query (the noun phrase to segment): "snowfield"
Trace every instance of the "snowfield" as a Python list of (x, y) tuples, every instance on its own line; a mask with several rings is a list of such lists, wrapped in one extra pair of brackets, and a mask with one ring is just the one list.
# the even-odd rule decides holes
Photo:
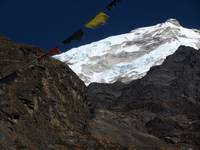
[(109, 37), (105, 39), (75, 48), (68, 51), (59, 55), (53, 57), (67, 63), (71, 69), (84, 81), (86, 85), (90, 84), (91, 82), (106, 83), (112, 83), (118, 80), (126, 82), (143, 77), (152, 66), (159, 65), (164, 61), (166, 57), (174, 53), (180, 45), (190, 46), (196, 49), (200, 49), (200, 31), (193, 29), (188, 29), (181, 26), (177, 20), (174, 19), (170, 19), (165, 22), (154, 26), (140, 28), (133, 30), (129, 33)]

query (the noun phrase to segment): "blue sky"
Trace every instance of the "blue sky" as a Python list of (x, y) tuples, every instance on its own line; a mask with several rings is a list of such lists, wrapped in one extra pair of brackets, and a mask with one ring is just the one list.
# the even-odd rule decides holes
[[(44, 49), (47, 51), (51, 48), (59, 44), (63, 40), (85, 24), (108, 4), (111, 0), (0, 0), (0, 33), (20, 43), (35, 45)], [(135, 28), (153, 25), (164, 21), (170, 18), (176, 18), (184, 26), (190, 28), (195, 28), (200, 29), (200, 0), (137, 0), (139, 1), (131, 0), (123, 0), (120, 4), (110, 12), (109, 11), (110, 19), (106, 25), (96, 30), (87, 30), (83, 39), (79, 42), (74, 42), (68, 45), (62, 47), (62, 51), (65, 51), (71, 48), (102, 39), (109, 36), (129, 32)]]

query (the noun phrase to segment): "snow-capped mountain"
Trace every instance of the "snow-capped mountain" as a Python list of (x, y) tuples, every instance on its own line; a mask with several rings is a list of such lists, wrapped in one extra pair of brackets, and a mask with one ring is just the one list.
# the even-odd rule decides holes
[(70, 67), (85, 83), (87, 85), (92, 82), (107, 83), (112, 83), (118, 80), (126, 82), (143, 77), (152, 66), (159, 65), (164, 61), (167, 56), (173, 54), (177, 49), (181, 45), (190, 46), (196, 49), (200, 49), (200, 31), (195, 29), (188, 29), (181, 26), (177, 20), (173, 19), (170, 19), (165, 22), (154, 26), (139, 28), (125, 34), (114, 36), (76, 48), (74, 48), (64, 53), (55, 56), (55, 58), (67, 63)]

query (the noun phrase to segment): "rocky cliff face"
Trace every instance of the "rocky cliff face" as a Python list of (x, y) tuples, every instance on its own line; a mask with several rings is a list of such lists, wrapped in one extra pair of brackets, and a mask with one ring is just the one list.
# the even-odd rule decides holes
[(200, 52), (192, 48), (181, 46), (174, 55), (168, 57), (161, 66), (157, 66), (150, 69), (150, 70), (144, 78), (134, 81), (127, 85), (119, 82), (112, 84), (103, 84), (93, 83), (88, 88), (88, 97), (95, 102), (93, 103), (96, 107), (96, 115), (91, 124), (93, 137), (94, 136), (101, 139), (109, 139), (111, 142), (116, 143), (130, 147), (134, 145), (137, 149), (156, 149), (160, 146), (160, 149), (180, 150), (185, 149), (198, 150), (200, 146), (200, 94)]
[[(61, 149), (73, 147), (76, 143), (80, 136), (88, 134), (87, 127), (87, 122), (89, 114), (88, 104), (86, 100), (85, 87), (84, 83), (65, 65), (60, 62), (53, 59), (49, 59), (27, 66), (27, 69), (19, 71), (17, 79), (9, 84), (0, 84), (0, 149), (4, 150), (13, 149)], [(41, 55), (42, 51), (36, 47), (34, 47), (16, 44), (1, 36), (0, 41), (0, 75), (3, 76), (31, 62), (37, 55)]]
[(20, 70), (17, 73), (18, 77), (15, 81), (8, 84), (0, 84), (0, 149), (4, 150), (21, 149), (33, 150), (37, 149), (46, 150), (87, 149), (124, 150), (126, 149), (135, 150), (198, 150), (200, 146), (200, 97), (199, 93), (200, 85), (200, 52), (190, 47), (180, 47), (174, 55), (168, 57), (162, 65), (154, 67), (142, 79), (136, 80), (128, 84), (117, 82), (113, 84), (101, 84), (93, 83), (87, 88), (77, 75), (70, 70), (69, 67), (59, 61), (51, 58), (29, 65), (32, 60), (43, 53), (42, 50), (36, 47), (16, 44), (6, 38), (0, 37), (0, 76), (2, 77), (14, 71), (22, 66), (27, 65), (26, 69)]
[[(16, 80), (7, 84), (0, 84), (0, 150), (7, 150), (20, 149), (29, 150), (64, 150), (68, 149), (73, 150), (99, 149), (104, 150), (111, 149), (115, 150), (125, 148), (122, 145), (108, 141), (110, 140), (102, 140), (92, 135), (90, 124), (92, 117), (94, 117), (94, 107), (86, 96), (86, 87), (82, 81), (78, 77), (69, 67), (61, 62), (51, 58), (46, 59), (40, 62), (35, 62), (34, 64), (30, 64), (36, 57), (43, 54), (42, 50), (36, 47), (19, 44), (13, 42), (6, 38), (1, 36), (0, 39), (0, 78), (4, 77), (14, 71), (18, 70)], [(17, 70), (23, 66), (27, 69)]]

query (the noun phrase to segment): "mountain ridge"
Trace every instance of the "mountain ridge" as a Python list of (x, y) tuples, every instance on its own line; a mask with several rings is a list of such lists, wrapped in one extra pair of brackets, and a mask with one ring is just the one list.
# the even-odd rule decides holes
[(196, 49), (200, 49), (200, 34), (199, 30), (193, 29), (189, 29), (182, 27), (178, 21), (174, 19), (169, 19), (165, 22), (154, 26), (138, 28), (133, 30), (129, 33), (109, 37), (99, 41), (76, 48), (74, 48), (66, 52), (56, 56), (54, 58), (58, 59), (68, 64), (73, 71), (84, 81), (86, 85), (90, 84), (91, 82), (108, 83), (112, 83), (118, 80), (126, 83), (132, 80), (137, 79), (143, 77), (152, 66), (161, 64), (167, 56), (173, 54), (180, 45), (190, 46)]
[[(119, 82), (112, 83), (92, 83), (87, 87), (88, 99), (94, 102), (95, 110), (95, 118), (92, 120), (93, 126), (92, 132), (93, 136), (100, 138), (105, 138), (105, 136), (113, 142), (131, 146), (132, 142), (131, 140), (136, 139), (136, 149), (155, 150), (156, 145), (150, 137), (145, 140), (143, 144), (137, 144), (137, 137), (143, 137), (138, 135), (135, 131), (142, 132), (145, 136), (152, 135), (158, 138), (163, 142), (169, 144), (158, 150), (199, 150), (200, 144), (200, 125), (200, 111), (199, 113), (200, 105), (200, 71), (199, 67), (200, 63), (200, 52), (190, 47), (180, 46), (174, 54), (167, 57), (161, 65), (152, 67), (144, 77), (140, 79), (134, 80), (128, 84), (124, 84)], [(147, 141), (150, 140), (153, 145), (149, 146)]]
[[(198, 150), (200, 145), (200, 130), (199, 126), (200, 122), (199, 102), (200, 76), (200, 52), (190, 47), (181, 46), (173, 55), (168, 56), (162, 65), (152, 67), (145, 77), (135, 80), (128, 84), (125, 84), (119, 81), (114, 83), (93, 83), (86, 87), (76, 74), (65, 64), (52, 58), (48, 58), (44, 60), (28, 66), (26, 70), (21, 70), (17, 72), (17, 79), (10, 83), (0, 84), (0, 149), (4, 150), (11, 149), (45, 149), (52, 150), (77, 149), (122, 150), (126, 149), (135, 150), (174, 150), (185, 149)], [(13, 43), (5, 38), (0, 38), (0, 75), (5, 75), (10, 72), (31, 61), (38, 56), (43, 54), (42, 50), (35, 47)]]

